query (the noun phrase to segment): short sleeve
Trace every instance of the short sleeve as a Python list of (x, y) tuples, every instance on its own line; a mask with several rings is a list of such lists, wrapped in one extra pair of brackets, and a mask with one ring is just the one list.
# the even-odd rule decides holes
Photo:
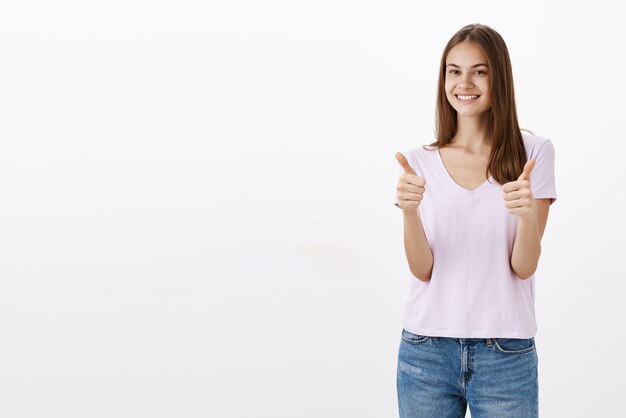
[(531, 173), (531, 188), (535, 199), (550, 198), (550, 204), (555, 202), (557, 198), (555, 182), (555, 151), (553, 143), (547, 139), (539, 148), (536, 154), (530, 157), (535, 159), (535, 165)]

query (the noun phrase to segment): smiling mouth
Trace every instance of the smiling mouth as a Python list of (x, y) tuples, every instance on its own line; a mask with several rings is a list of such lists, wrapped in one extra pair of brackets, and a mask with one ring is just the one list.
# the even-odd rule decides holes
[(460, 103), (470, 103), (476, 100), (476, 99), (480, 97), (480, 95), (460, 95), (456, 94), (454, 95)]

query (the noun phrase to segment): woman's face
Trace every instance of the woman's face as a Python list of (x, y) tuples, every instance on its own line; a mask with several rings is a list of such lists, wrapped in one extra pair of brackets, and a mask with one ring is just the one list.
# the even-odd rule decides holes
[[(472, 116), (479, 115), (491, 108), (491, 93), (490, 89), (491, 73), (485, 56), (481, 49), (474, 43), (467, 40), (454, 46), (448, 53), (446, 60), (445, 90), (448, 101), (457, 112), (459, 116)], [(472, 96), (472, 98), (465, 97), (465, 101), (462, 96)]]

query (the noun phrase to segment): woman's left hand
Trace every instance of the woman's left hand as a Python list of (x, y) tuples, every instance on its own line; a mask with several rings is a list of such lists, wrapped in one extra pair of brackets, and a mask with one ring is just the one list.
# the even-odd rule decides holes
[(502, 188), (505, 205), (511, 214), (515, 214), (524, 219), (532, 220), (536, 218), (537, 209), (536, 208), (536, 202), (532, 193), (530, 181), (530, 174), (535, 164), (535, 159), (529, 159), (525, 165), (522, 173), (516, 181), (505, 183)]

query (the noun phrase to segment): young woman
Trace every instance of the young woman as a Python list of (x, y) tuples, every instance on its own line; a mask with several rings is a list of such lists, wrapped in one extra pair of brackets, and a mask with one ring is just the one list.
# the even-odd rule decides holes
[(406, 303), (398, 357), (397, 382), (400, 417), (464, 417), (468, 404), (473, 418), (492, 417), (538, 417), (538, 360), (534, 337), (537, 330), (534, 308), (534, 273), (537, 267), (550, 204), (556, 200), (554, 169), (555, 150), (550, 139), (521, 132), (516, 113), (511, 63), (506, 43), (497, 32), (486, 25), (472, 24), (462, 28), (450, 39), (442, 54), (439, 76), (435, 141), (427, 146), (412, 148), (396, 155), (400, 168), (396, 205), (402, 209), (404, 224), (404, 247), (411, 275), (411, 289)]

